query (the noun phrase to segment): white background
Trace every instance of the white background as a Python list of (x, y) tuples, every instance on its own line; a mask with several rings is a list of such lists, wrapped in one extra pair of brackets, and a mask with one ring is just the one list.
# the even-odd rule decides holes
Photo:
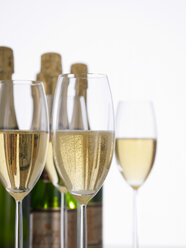
[[(0, 0), (0, 45), (13, 47), (15, 58), (15, 72), (14, 79), (34, 79), (40, 68), (40, 54), (51, 51), (61, 53), (63, 58), (63, 71), (68, 73), (71, 63), (77, 62), (84, 62), (88, 64), (90, 72), (100, 72), (108, 74), (112, 90), (115, 108), (119, 99), (134, 98), (148, 98), (154, 101), (156, 112), (158, 128), (158, 148), (155, 165), (147, 181), (139, 191), (138, 200), (138, 221), (140, 246), (186, 246), (186, 1), (176, 0), (94, 0), (90, 1), (82, 0), (34, 0), (30, 1), (24, 0)], [(120, 175), (114, 158), (112, 168), (106, 181), (104, 195), (104, 240), (105, 244), (122, 246), (131, 244), (132, 204), (132, 191)]]

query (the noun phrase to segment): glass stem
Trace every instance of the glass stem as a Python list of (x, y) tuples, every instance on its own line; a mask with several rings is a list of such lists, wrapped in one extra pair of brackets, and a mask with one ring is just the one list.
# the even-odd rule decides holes
[(81, 204), (77, 203), (77, 228), (78, 226), (77, 231), (77, 247), (79, 248), (80, 244), (80, 235), (81, 237), (80, 233), (80, 229), (79, 226), (80, 228), (81, 219), (81, 215), (80, 211), (81, 211), (80, 205)]
[(79, 227), (80, 231), (80, 235), (78, 248), (87, 248), (87, 220), (86, 205), (82, 204), (80, 204), (80, 229)]
[(23, 227), (22, 210), (22, 201), (16, 200), (16, 214), (15, 229), (16, 233), (15, 234), (15, 248), (23, 248)]
[(133, 248), (138, 248), (138, 240), (137, 225), (137, 190), (133, 190)]
[(67, 235), (68, 231), (67, 233), (68, 228), (67, 213), (66, 205), (65, 200), (65, 195), (62, 191), (61, 194), (61, 204), (60, 221), (60, 243), (61, 243), (60, 247), (63, 248), (67, 248)]

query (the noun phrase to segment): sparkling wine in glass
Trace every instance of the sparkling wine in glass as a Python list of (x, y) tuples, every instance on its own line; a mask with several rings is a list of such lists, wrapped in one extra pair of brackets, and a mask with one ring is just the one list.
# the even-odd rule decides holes
[[(78, 202), (80, 205), (80, 225), (78, 228), (80, 231), (78, 239), (78, 248), (87, 248), (86, 206), (88, 202), (98, 191), (101, 187), (108, 173), (112, 159), (114, 143), (114, 119), (112, 100), (111, 94), (107, 77), (105, 75), (89, 74), (66, 74), (59, 77), (54, 100), (53, 117), (53, 138), (54, 158), (58, 172), (64, 182), (67, 189)], [(68, 80), (68, 90), (66, 94), (68, 115), (68, 119), (71, 124), (74, 117), (74, 103), (76, 103), (77, 108), (81, 106), (81, 130), (78, 125), (71, 125), (67, 128), (64, 128), (61, 124), (62, 96), (63, 86)], [(87, 101), (85, 104), (85, 98), (77, 93), (80, 86), (80, 84), (86, 84), (87, 90)]]
[(137, 225), (137, 218), (136, 201), (136, 197), (138, 190), (146, 180), (153, 166), (156, 152), (157, 139), (156, 126), (155, 115), (153, 106), (152, 102), (146, 101), (123, 101), (118, 104), (116, 119), (116, 157), (119, 167), (118, 165), (119, 170), (126, 181), (130, 186), (133, 190), (133, 247), (138, 248)]
[[(0, 118), (3, 119), (3, 124), (0, 128), (0, 149), (1, 153), (0, 160), (0, 179), (4, 187), (15, 200), (16, 202), (16, 221), (15, 248), (23, 248), (22, 223), (22, 201), (27, 194), (28, 195), (38, 180), (43, 170), (46, 158), (48, 143), (48, 133), (49, 129), (48, 120), (48, 112), (46, 100), (42, 83), (38, 82), (33, 83), (32, 81), (9, 81), (0, 81), (0, 92), (4, 92), (6, 87), (13, 87), (13, 94), (9, 95), (7, 101), (13, 101), (18, 125), (17, 129), (12, 129), (10, 120), (11, 118), (11, 109), (9, 109), (9, 104), (4, 110), (4, 114)], [(38, 104), (39, 111), (35, 115), (33, 106), (36, 99), (32, 94), (33, 90), (35, 92), (35, 96), (39, 97), (40, 100)], [(33, 116), (35, 119), (35, 123), (34, 128), (32, 125)], [(4, 102), (0, 100), (0, 107), (4, 106)]]

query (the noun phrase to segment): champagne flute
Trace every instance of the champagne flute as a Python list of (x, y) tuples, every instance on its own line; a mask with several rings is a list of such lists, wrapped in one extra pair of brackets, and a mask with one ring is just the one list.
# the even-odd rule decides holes
[(136, 196), (139, 188), (140, 188), (147, 178), (152, 169), (155, 157), (157, 140), (156, 125), (153, 103), (148, 101), (123, 101), (118, 104), (116, 119), (116, 158), (119, 165), (119, 170), (126, 181), (130, 186), (133, 190), (133, 247), (138, 248), (137, 225), (137, 219)]
[[(18, 124), (18, 129), (11, 129), (11, 112), (10, 105), (7, 104), (1, 117), (3, 120), (3, 126), (0, 127), (0, 149), (1, 153), (0, 160), (0, 179), (4, 187), (15, 200), (16, 202), (15, 248), (23, 248), (22, 207), (22, 201), (27, 194), (28, 195), (38, 180), (43, 170), (46, 158), (48, 143), (48, 133), (49, 129), (48, 118), (48, 112), (45, 94), (44, 91), (43, 84), (39, 82), (27, 81), (8, 81), (0, 81), (0, 95), (9, 87), (13, 88), (13, 94), (9, 94), (6, 101), (13, 101), (15, 110), (16, 117)], [(35, 112), (34, 103), (37, 99), (38, 96), (40, 100), (38, 104), (39, 111)], [(0, 108), (5, 104), (1, 96), (0, 98)], [(32, 95), (33, 91), (35, 94)]]
[[(79, 229), (80, 231), (78, 239), (78, 248), (87, 248), (86, 206), (88, 202), (98, 191), (101, 187), (106, 177), (109, 170), (113, 154), (114, 140), (114, 120), (112, 100), (111, 94), (107, 77), (105, 75), (91, 74), (66, 74), (59, 77), (57, 88), (54, 99), (53, 118), (53, 139), (54, 157), (59, 174), (62, 178), (65, 184), (67, 189), (78, 202), (80, 205), (80, 224)], [(66, 96), (67, 101), (68, 119), (72, 121), (74, 108), (74, 103), (76, 103), (76, 107), (81, 106), (81, 129), (75, 125), (71, 125), (67, 128), (65, 130), (61, 124), (62, 96), (63, 85), (67, 80), (69, 83), (68, 90)], [(85, 104), (85, 98), (81, 94), (77, 94), (80, 84), (86, 84), (87, 90), (87, 100)]]

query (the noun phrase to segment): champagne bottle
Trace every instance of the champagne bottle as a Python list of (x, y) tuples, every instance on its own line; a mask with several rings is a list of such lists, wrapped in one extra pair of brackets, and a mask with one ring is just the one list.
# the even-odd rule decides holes
[[(38, 182), (31, 193), (31, 200), (32, 214), (31, 212), (32, 220), (32, 248), (60, 248), (60, 193), (58, 189), (52, 184), (47, 173), (45, 168)], [(37, 76), (37, 80), (43, 82), (47, 99), (49, 112), (50, 122), (51, 127), (51, 114), (52, 110), (53, 98), (57, 81), (58, 75), (62, 73), (61, 57), (60, 54), (54, 53), (46, 53), (41, 56), (41, 72)], [(32, 124), (33, 128), (37, 124), (33, 122)], [(33, 91), (32, 94), (37, 97)], [(38, 106), (33, 106), (36, 108)]]
[[(9, 128), (14, 129), (18, 129), (18, 124), (16, 118), (13, 97), (13, 89), (12, 82), (8, 80), (12, 80), (12, 75), (14, 72), (14, 63), (13, 50), (8, 47), (0, 47), (0, 80), (7, 80), (7, 82), (8, 87), (1, 89), (0, 94), (0, 117), (5, 115), (9, 118), (6, 119), (7, 123), (3, 122), (4, 118), (0, 118), (0, 129), (5, 129)], [(15, 201), (4, 188), (0, 183), (0, 243), (0, 247), (5, 248), (14, 248), (15, 244)], [(30, 204), (29, 199), (30, 199), (28, 195), (23, 202), (23, 244), (24, 248), (29, 248), (29, 206)]]
[[(88, 244), (89, 248), (102, 248), (102, 201), (103, 197), (102, 195), (104, 190), (100, 189), (96, 196), (88, 203), (87, 208), (87, 230), (88, 238), (87, 236)], [(70, 124), (70, 128), (86, 130), (90, 129), (90, 125), (88, 120), (87, 105), (87, 96), (88, 80), (79, 78), (76, 84), (75, 88), (76, 92), (76, 96), (74, 98), (74, 106), (73, 111), (72, 120)], [(77, 241), (76, 237), (77, 229), (77, 203), (75, 199), (68, 193), (67, 194), (68, 219), (68, 248), (76, 247)], [(76, 74), (87, 73), (88, 69), (86, 64), (76, 63), (71, 66), (71, 73)], [(83, 97), (83, 102), (82, 100)]]

